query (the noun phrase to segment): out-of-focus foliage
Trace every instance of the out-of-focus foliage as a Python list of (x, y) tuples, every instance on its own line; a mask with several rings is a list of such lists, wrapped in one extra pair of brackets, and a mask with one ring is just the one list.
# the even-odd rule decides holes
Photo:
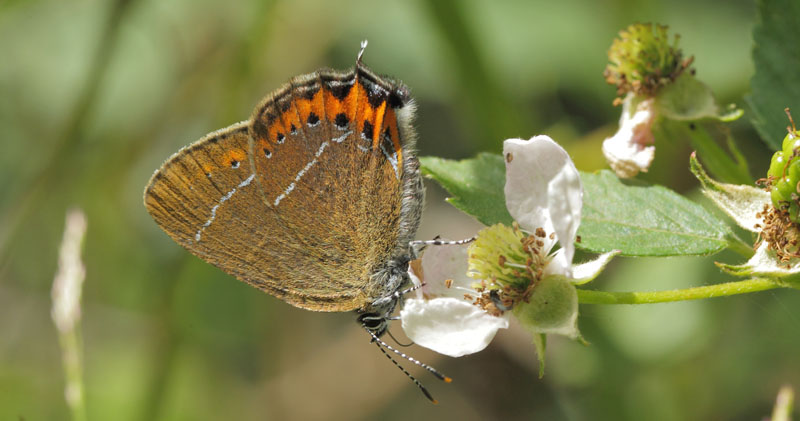
[[(86, 266), (82, 329), (88, 419), (154, 420), (329, 418), (438, 419), (648, 419), (653, 420), (758, 419), (768, 413), (781, 384), (800, 384), (800, 296), (788, 290), (702, 302), (635, 307), (582, 306), (579, 324), (589, 346), (554, 338), (548, 345), (548, 374), (539, 381), (534, 350), (526, 333), (511, 328), (485, 351), (459, 360), (440, 357), (414, 346), (406, 351), (455, 378), (448, 385), (412, 369), (442, 403), (434, 407), (378, 352), (348, 314), (320, 314), (298, 310), (237, 281), (184, 251), (157, 228), (142, 206), (141, 194), (148, 177), (169, 155), (208, 132), (246, 118), (260, 98), (293, 76), (325, 66), (341, 68), (353, 65), (360, 40), (370, 39), (364, 61), (376, 71), (404, 80), (418, 101), (419, 154), (461, 159), (482, 151), (499, 152), (504, 138), (548, 134), (567, 148), (579, 169), (589, 171), (605, 167), (599, 143), (615, 131), (620, 109), (611, 106), (616, 91), (602, 80), (607, 50), (618, 31), (633, 22), (658, 21), (681, 35), (681, 46), (722, 103), (741, 102), (753, 72), (750, 55), (755, 6), (750, 1), (502, 1), (279, 1), (33, 0), (0, 2), (0, 278), (0, 419), (68, 419), (57, 335), (50, 318), (50, 292), (66, 208), (79, 204), (90, 220), (83, 256)], [(607, 290), (676, 288), (725, 280), (709, 259), (618, 259), (596, 284)], [(688, 169), (688, 149), (680, 142), (662, 145), (646, 179), (685, 193), (696, 186)], [(443, 202), (440, 189), (431, 187), (420, 237), (467, 237), (477, 226)], [(744, 118), (732, 126), (755, 174), (764, 174), (770, 155)]]
[(797, 17), (800, 13), (800, 3), (789, 0), (776, 0), (766, 1), (760, 0), (758, 4), (759, 20), (753, 31), (753, 36), (756, 47), (753, 51), (756, 72), (751, 82), (751, 92), (746, 98), (752, 110), (751, 120), (765, 143), (774, 150), (781, 150), (781, 141), (786, 133), (786, 118), (781, 112), (785, 107), (796, 111), (800, 106), (800, 78), (796, 72), (786, 70), (800, 67), (800, 47), (797, 34), (793, 29)]

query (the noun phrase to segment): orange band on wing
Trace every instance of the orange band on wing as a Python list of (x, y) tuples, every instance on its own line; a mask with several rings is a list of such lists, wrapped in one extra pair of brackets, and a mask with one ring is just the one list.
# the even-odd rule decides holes
[(383, 124), (385, 117), (386, 110), (387, 104), (385, 100), (375, 109), (375, 116), (374, 125), (375, 129), (373, 133), (372, 148), (377, 150), (379, 146), (381, 140)]
[(402, 148), (399, 132), (397, 124), (397, 119), (396, 114), (393, 108), (389, 107), (386, 111), (385, 123), (384, 126), (389, 128), (389, 132), (392, 142), (394, 150), (397, 154), (398, 160), (398, 165), (402, 168), (403, 159)]

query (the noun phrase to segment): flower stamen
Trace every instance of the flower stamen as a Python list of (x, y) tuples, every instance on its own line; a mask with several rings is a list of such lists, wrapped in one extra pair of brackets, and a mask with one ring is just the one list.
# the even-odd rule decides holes
[(778, 209), (766, 203), (763, 210), (757, 214), (763, 221), (762, 228), (755, 246), (756, 249), (762, 242), (766, 242), (768, 246), (768, 250), (774, 251), (781, 262), (787, 264), (787, 267), (791, 266), (790, 259), (800, 258), (800, 230), (797, 225), (791, 219), (788, 209)]
[(493, 315), (502, 315), (504, 311), (510, 310), (519, 302), (527, 302), (533, 290), (543, 275), (543, 269), (550, 261), (549, 248), (545, 250), (545, 238), (554, 239), (553, 233), (549, 234), (540, 226), (532, 233), (523, 232), (515, 222), (511, 227), (500, 224), (487, 228), (479, 233), (476, 240), (469, 248), (469, 269), (467, 275), (481, 282), (473, 285), (473, 290), (479, 293), (473, 304)]

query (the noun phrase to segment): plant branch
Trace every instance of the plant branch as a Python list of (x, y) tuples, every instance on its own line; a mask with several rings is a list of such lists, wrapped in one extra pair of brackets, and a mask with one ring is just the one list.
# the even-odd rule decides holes
[(796, 288), (796, 286), (779, 280), (767, 278), (755, 278), (747, 280), (731, 282), (692, 288), (649, 292), (611, 292), (581, 289), (577, 289), (579, 303), (586, 304), (647, 304), (704, 299), (718, 297), (750, 293), (779, 288)]

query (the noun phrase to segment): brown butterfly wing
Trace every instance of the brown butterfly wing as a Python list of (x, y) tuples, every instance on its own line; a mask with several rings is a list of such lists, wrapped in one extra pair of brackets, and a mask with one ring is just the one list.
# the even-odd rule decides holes
[[(269, 205), (275, 210), (294, 237), (311, 256), (307, 260), (282, 262), (292, 274), (289, 281), (296, 290), (315, 297), (333, 296), (339, 299), (350, 290), (360, 291), (358, 309), (379, 297), (383, 287), (371, 281), (371, 275), (397, 253), (402, 205), (403, 170), (397, 155), (400, 137), (394, 112), (388, 112), (388, 90), (370, 93), (355, 71), (345, 73), (323, 71), (293, 79), (289, 87), (266, 99), (254, 112), (251, 154), (256, 172), (256, 181)], [(396, 148), (391, 141), (381, 149), (381, 128), (392, 126), (398, 140)], [(401, 250), (407, 250), (407, 240)], [(296, 298), (308, 300), (309, 296)]]
[[(391, 257), (403, 251), (416, 228), (416, 221), (400, 233), (403, 176), (402, 153), (397, 118), (387, 100), (383, 106), (356, 77), (356, 73), (322, 72), (295, 78), (289, 85), (270, 96), (257, 108), (251, 123), (243, 122), (209, 135), (174, 155), (154, 175), (145, 192), (145, 205), (158, 224), (174, 239), (191, 252), (232, 275), (296, 306), (317, 311), (344, 311), (362, 308), (376, 298), (381, 286), (370, 282), (371, 274)], [(337, 88), (352, 84), (345, 95)]]
[(256, 185), (248, 156), (249, 122), (241, 122), (208, 135), (172, 156), (154, 174), (145, 191), (145, 206), (158, 225), (177, 242), (194, 254), (234, 276), (279, 297), (285, 296), (285, 289), (276, 282), (258, 282), (253, 276), (254, 245), (265, 238), (272, 239), (270, 247), (292, 247), (291, 243), (283, 244), (280, 240), (285, 236), (278, 220), (263, 203)]

